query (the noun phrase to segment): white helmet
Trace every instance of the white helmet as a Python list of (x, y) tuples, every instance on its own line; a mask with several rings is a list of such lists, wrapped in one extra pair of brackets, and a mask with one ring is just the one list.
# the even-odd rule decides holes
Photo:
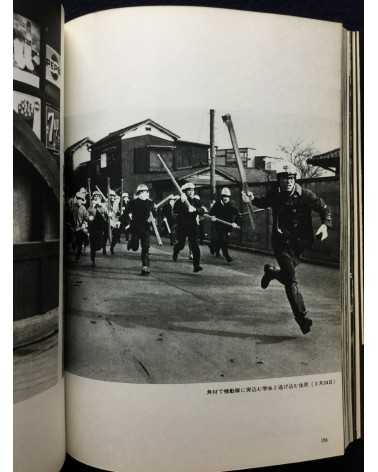
[(144, 191), (149, 191), (148, 186), (144, 184), (139, 184), (136, 190), (136, 192), (137, 194)]
[(122, 193), (122, 198), (129, 197), (129, 194), (127, 192), (123, 192), (125, 193)]
[(294, 177), (296, 180), (298, 177), (298, 173), (296, 170), (292, 169), (293, 170), (284, 170), (276, 173), (278, 181), (280, 178), (287, 178)]
[(194, 190), (195, 188), (194, 184), (190, 182), (188, 182), (183, 185), (182, 184), (181, 190), (183, 191), (191, 189)]
[(226, 196), (231, 197), (231, 192), (229, 188), (227, 187), (223, 187), (221, 191), (221, 196)]

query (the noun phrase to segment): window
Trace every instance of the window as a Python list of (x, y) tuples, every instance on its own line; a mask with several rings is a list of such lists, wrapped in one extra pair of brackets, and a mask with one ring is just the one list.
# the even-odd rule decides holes
[(176, 154), (176, 169), (186, 168), (191, 166), (192, 164), (192, 149), (189, 147), (181, 146), (183, 147), (178, 148)]
[(170, 150), (156, 149), (149, 149), (149, 167), (148, 172), (164, 172), (164, 168), (159, 159), (156, 154), (158, 154), (162, 157), (165, 163), (167, 164), (168, 168), (173, 169), (173, 150), (169, 149)]
[(107, 166), (107, 157), (106, 153), (102, 153), (100, 157), (100, 167), (102, 168), (106, 168)]
[[(234, 150), (232, 149), (227, 149), (226, 152), (226, 166), (234, 167), (237, 165)], [(240, 150), (240, 154), (243, 165), (245, 168), (247, 165), (247, 160), (248, 152), (245, 150)]]

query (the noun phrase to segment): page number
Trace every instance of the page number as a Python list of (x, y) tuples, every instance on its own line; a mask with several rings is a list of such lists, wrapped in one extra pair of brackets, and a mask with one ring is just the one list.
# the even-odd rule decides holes
[(328, 438), (326, 437), (321, 437), (321, 443), (327, 443), (328, 442)]

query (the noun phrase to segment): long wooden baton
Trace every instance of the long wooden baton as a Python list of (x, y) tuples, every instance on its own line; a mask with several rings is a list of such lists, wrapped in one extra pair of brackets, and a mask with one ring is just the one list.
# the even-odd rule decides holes
[(166, 164), (164, 160), (160, 155), (161, 154), (157, 153), (157, 156), (163, 166), (165, 170), (169, 176), (172, 182), (178, 191), (181, 196), (183, 193), (180, 187), (172, 173)]
[(164, 205), (170, 200), (176, 197), (172, 194), (169, 195), (162, 200), (157, 204), (156, 203), (156, 208), (158, 208)]
[(164, 217), (163, 220), (167, 229), (169, 235), (170, 233), (171, 235), (171, 230), (167, 219), (168, 218)]
[(120, 208), (120, 216), (124, 215), (123, 214), (123, 178), (121, 178), (121, 191)]
[[(229, 132), (236, 159), (243, 191), (248, 195), (249, 189), (245, 171), (241, 157), (234, 128), (230, 113), (222, 116), (222, 119), (227, 127)], [(256, 230), (255, 229), (254, 214), (252, 203), (250, 202), (246, 203), (250, 222), (252, 231)]]
[(96, 188), (97, 190), (101, 195), (105, 202), (106, 200), (107, 202), (107, 199), (103, 193), (102, 192), (100, 188), (96, 185)]
[(91, 185), (91, 180), (92, 179), (88, 178), (88, 191), (90, 200), (90, 204), (92, 200)]
[[(157, 156), (162, 164), (164, 168), (168, 174), (172, 182), (178, 191), (180, 195), (185, 195), (172, 173), (166, 164), (163, 158), (157, 152)], [(192, 206), (188, 200), (187, 199), (185, 203), (188, 208), (189, 208)]]
[(156, 221), (151, 211), (150, 213), (150, 218), (153, 229), (159, 246), (162, 246), (163, 244), (159, 233), (158, 230), (156, 223)]
[(111, 209), (110, 204), (111, 204), (110, 199), (110, 177), (108, 177), (107, 180), (107, 192), (108, 200), (107, 198), (108, 206), (108, 236), (110, 244), (112, 243), (112, 234), (110, 218), (110, 214), (113, 209)]
[[(233, 226), (233, 223), (223, 220), (219, 218), (215, 217), (215, 220), (214, 222), (218, 222), (222, 224), (227, 226), (231, 226), (232, 228), (240, 230), (240, 226), (239, 225)], [(214, 218), (214, 217), (208, 214), (204, 214), (203, 217), (209, 219), (210, 219)]]

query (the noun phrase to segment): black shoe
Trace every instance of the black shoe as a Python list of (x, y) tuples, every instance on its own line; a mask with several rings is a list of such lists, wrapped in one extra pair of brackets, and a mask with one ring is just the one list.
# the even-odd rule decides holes
[(110, 251), (111, 255), (114, 255), (114, 248), (112, 247), (111, 246)]
[(295, 317), (295, 319), (299, 326), (303, 334), (306, 334), (311, 331), (311, 327), (313, 323), (311, 319), (310, 318), (302, 317)]
[(96, 267), (96, 265), (95, 261), (92, 261), (91, 267), (94, 268)]
[(264, 274), (261, 280), (261, 287), (264, 289), (266, 289), (269, 285), (271, 281), (274, 277), (273, 275), (273, 271), (275, 270), (273, 266), (266, 264), (264, 267)]
[(102, 252), (104, 256), (107, 256), (106, 248), (105, 250), (104, 248)]
[(150, 273), (150, 268), (147, 266), (143, 266), (141, 271), (141, 275), (144, 276), (148, 276)]
[(226, 256), (225, 258), (228, 263), (232, 262), (233, 260), (234, 259), (230, 256)]
[(193, 271), (194, 272), (196, 273), (202, 271), (203, 269), (202, 267), (198, 265), (199, 266), (194, 266)]
[(177, 262), (178, 256), (178, 254), (174, 253), (173, 252), (172, 259), (174, 262)]

